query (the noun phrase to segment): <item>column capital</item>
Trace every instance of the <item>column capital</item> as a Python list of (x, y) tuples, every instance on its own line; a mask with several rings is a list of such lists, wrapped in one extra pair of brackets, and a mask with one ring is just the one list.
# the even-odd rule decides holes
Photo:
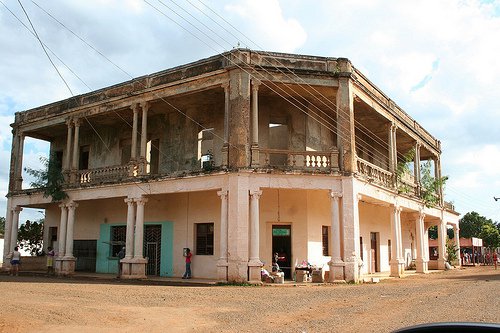
[(220, 190), (222, 191), (218, 191), (217, 194), (222, 200), (227, 198), (228, 194), (228, 190)]
[(129, 204), (129, 205), (134, 203), (135, 199), (133, 198), (125, 198), (124, 201), (125, 203)]
[(134, 113), (137, 112), (138, 112), (140, 105), (140, 103), (132, 103), (130, 107), (130, 108)]
[(82, 123), (81, 119), (80, 118), (76, 118), (72, 120), (75, 127), (79, 127)]
[(397, 123), (391, 122), (390, 126), (390, 130), (394, 132), (397, 130), (398, 126), (395, 124)]
[(147, 110), (145, 111), (149, 110), (150, 106), (150, 103), (148, 101), (144, 101), (140, 103), (140, 105), (142, 109), (143, 110)]
[(251, 197), (256, 199), (258, 200), (262, 194), (262, 190), (250, 190), (249, 192)]
[(11, 210), (16, 213), (19, 213), (24, 209), (20, 206), (16, 206)]
[(258, 90), (260, 85), (263, 83), (258, 79), (252, 79), (251, 81), (252, 85), (252, 89), (254, 90)]
[(333, 199), (337, 200), (342, 197), (342, 193), (337, 191), (331, 190), (329, 192), (329, 196)]
[(230, 85), (229, 81), (222, 83), (221, 86), (226, 92), (228, 90)]
[(139, 198), (132, 199), (138, 204), (136, 205), (145, 205), (147, 203), (148, 199), (149, 198), (143, 197), (141, 197)]
[(62, 203), (58, 205), (61, 209), (66, 208), (67, 207), (66, 203)]
[(73, 118), (69, 117), (68, 117), (65, 122), (68, 128), (72, 127), (74, 125)]
[(76, 209), (79, 205), (77, 202), (73, 201), (69, 202), (66, 206), (69, 208), (67, 209), (72, 209), (72, 210)]

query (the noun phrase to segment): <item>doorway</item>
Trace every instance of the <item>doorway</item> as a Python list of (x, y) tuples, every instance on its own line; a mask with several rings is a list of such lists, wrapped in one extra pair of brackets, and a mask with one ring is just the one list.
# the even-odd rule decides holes
[(148, 260), (146, 268), (146, 275), (155, 275), (160, 276), (161, 245), (161, 225), (146, 225), (144, 235), (144, 252), (145, 256)]
[(370, 273), (375, 273), (379, 271), (378, 268), (378, 246), (377, 239), (378, 233), (374, 232), (371, 232), (370, 235)]
[(291, 279), (292, 275), (291, 274), (291, 260), (292, 256), (291, 247), (291, 225), (272, 225), (272, 256), (274, 259), (274, 254), (278, 252), (278, 264), (280, 268), (284, 273), (285, 279)]

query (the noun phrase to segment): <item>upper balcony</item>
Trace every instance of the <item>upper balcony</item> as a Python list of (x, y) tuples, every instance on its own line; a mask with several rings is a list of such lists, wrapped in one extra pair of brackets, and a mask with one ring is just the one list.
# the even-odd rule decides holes
[[(392, 191), (419, 196), (420, 161), (432, 161), (435, 176), (440, 176), (440, 144), (344, 59), (326, 58), (236, 50), (223, 57), (217, 56), (168, 70), (53, 104), (16, 114), (9, 193), (22, 190), (22, 158), (24, 136), (50, 141), (51, 156), (57, 159), (66, 180), (65, 186), (84, 187), (108, 183), (143, 181), (188, 175), (198, 175), (225, 170), (252, 169), (262, 172), (352, 174)], [(404, 173), (396, 171), (402, 162), (410, 166)], [(412, 149), (416, 152), (411, 163), (404, 158)], [(293, 75), (281, 71), (280, 66), (285, 66)]]

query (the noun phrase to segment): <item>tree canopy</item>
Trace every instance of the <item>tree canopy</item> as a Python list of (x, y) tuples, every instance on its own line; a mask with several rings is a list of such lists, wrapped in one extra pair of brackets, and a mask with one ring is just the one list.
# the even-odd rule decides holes
[(459, 221), (460, 235), (461, 237), (468, 238), (475, 237), (483, 239), (483, 245), (489, 247), (500, 247), (500, 224), (491, 220), (485, 217), (474, 211), (465, 214)]
[(38, 170), (30, 168), (29, 167), (24, 170), (30, 175), (36, 179), (30, 184), (33, 188), (44, 188), (44, 197), (51, 197), (53, 202), (63, 201), (68, 195), (63, 191), (64, 177), (61, 171), (61, 163), (53, 153), (50, 158), (40, 157), (40, 161), (45, 168)]
[(3, 235), (4, 235), (5, 231), (5, 217), (0, 217), (0, 234)]
[(41, 220), (33, 221), (28, 220), (20, 226), (18, 233), (18, 240), (20, 248), (28, 251), (32, 255), (41, 255), (43, 246), (43, 233), (44, 219), (39, 219)]

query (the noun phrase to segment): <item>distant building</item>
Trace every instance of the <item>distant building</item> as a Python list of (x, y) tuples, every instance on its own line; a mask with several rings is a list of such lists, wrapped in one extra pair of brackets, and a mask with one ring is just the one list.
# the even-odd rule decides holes
[[(425, 207), (419, 196), (421, 189), (421, 162), (430, 161), (435, 177), (441, 177), (441, 144), (345, 59), (235, 49), (229, 52), (16, 114), (14, 122), (7, 219), (6, 257), (15, 243), (20, 210), (25, 207), (46, 209), (44, 246), (55, 246), (58, 253), (56, 268), (58, 274), (72, 274), (76, 269), (106, 273), (117, 272), (119, 249), (126, 244), (126, 255), (123, 261), (123, 278), (142, 278), (152, 275), (180, 277), (184, 270), (183, 248), (191, 247), (193, 255), (193, 275), (198, 278), (259, 282), (262, 262), (269, 268), (274, 253), (279, 253), (279, 264), (290, 279), (298, 262), (306, 261), (329, 270), (329, 281), (357, 281), (365, 274), (388, 271), (399, 277), (413, 261), (418, 272), (427, 272), (429, 259), (427, 229), (436, 224), (442, 236), (450, 224), (458, 233), (458, 214), (443, 201), (441, 189), (436, 194), (436, 208)], [(33, 137), (50, 142), (51, 155), (59, 164), (66, 180), (64, 190), (69, 197), (63, 202), (54, 203), (38, 189), (27, 188), (22, 182), (24, 137)], [(409, 172), (398, 172), (398, 166), (411, 151), (415, 152)], [(438, 268), (444, 269), (445, 237), (440, 236)]]

